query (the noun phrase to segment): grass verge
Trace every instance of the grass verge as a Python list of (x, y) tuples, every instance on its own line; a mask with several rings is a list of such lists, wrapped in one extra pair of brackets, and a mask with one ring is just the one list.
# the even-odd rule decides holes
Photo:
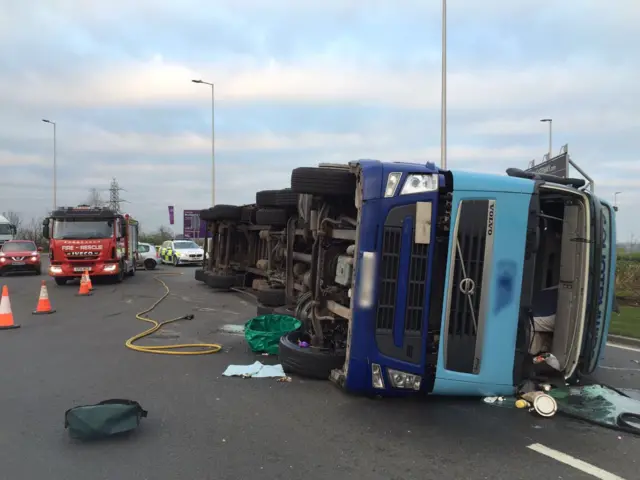
[(609, 333), (616, 335), (621, 335), (636, 338), (640, 338), (640, 307), (628, 306), (620, 306), (620, 315), (613, 312)]

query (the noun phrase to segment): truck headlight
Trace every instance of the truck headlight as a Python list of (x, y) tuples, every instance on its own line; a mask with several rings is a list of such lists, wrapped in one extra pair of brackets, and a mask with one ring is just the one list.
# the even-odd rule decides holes
[(421, 376), (416, 375), (388, 368), (387, 370), (389, 377), (391, 383), (393, 387), (400, 389), (409, 389), (417, 391), (420, 390), (421, 382)]
[(385, 389), (384, 380), (381, 365), (373, 363), (371, 366), (372, 370), (372, 386), (377, 389)]
[(437, 191), (439, 187), (438, 176), (437, 174), (412, 174), (407, 177), (401, 190), (400, 195), (404, 195)]
[(386, 198), (394, 196), (402, 176), (402, 172), (393, 172), (388, 175), (387, 183), (385, 188), (384, 197)]

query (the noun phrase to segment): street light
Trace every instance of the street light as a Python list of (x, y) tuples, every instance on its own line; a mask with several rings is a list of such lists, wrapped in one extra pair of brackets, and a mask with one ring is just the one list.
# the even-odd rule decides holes
[(614, 208), (618, 209), (617, 208), (618, 206), (617, 202), (617, 198), (619, 194), (624, 193), (620, 191), (614, 193)]
[(191, 82), (198, 84), (202, 84), (211, 86), (211, 163), (212, 161), (211, 170), (212, 191), (211, 196), (211, 206), (215, 206), (215, 125), (214, 121), (215, 115), (215, 95), (214, 84), (204, 81), (200, 79), (198, 80), (195, 79)]
[(446, 6), (446, 0), (442, 0), (442, 17), (441, 21), (442, 25), (441, 55), (442, 53), (441, 78), (441, 163), (441, 168), (446, 169), (447, 167), (447, 82), (447, 53)]
[(56, 145), (57, 141), (56, 140), (56, 123), (47, 119), (42, 119), (43, 122), (49, 124), (53, 126), (53, 210), (55, 210), (57, 206), (57, 168), (56, 149), (57, 151)]
[(540, 122), (549, 124), (549, 147), (548, 151), (549, 159), (553, 158), (552, 157), (552, 124), (553, 120), (550, 118), (544, 118), (546, 119), (541, 119)]

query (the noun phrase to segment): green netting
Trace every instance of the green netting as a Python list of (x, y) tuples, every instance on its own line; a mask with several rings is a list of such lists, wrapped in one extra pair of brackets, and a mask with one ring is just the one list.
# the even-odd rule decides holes
[(269, 314), (255, 317), (246, 322), (245, 327), (245, 337), (252, 351), (258, 353), (278, 354), (279, 341), (282, 336), (298, 329), (302, 324), (298, 319), (285, 315)]

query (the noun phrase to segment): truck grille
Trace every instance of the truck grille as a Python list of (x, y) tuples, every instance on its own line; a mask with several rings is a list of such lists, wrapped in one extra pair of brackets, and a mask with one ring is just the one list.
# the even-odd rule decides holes
[(486, 200), (465, 200), (460, 203), (456, 237), (452, 255), (453, 276), (450, 282), (450, 295), (446, 365), (446, 369), (466, 373), (479, 373), (479, 359), (477, 352), (479, 333), (482, 329), (481, 320), (481, 311), (482, 289), (487, 251), (487, 242), (488, 232), (492, 235), (493, 225), (489, 223), (490, 213), (492, 221), (494, 201)]
[(422, 337), (429, 245), (414, 243), (415, 204), (396, 207), (390, 211), (383, 228), (376, 323), (376, 337), (379, 351), (387, 356), (414, 363), (420, 363), (422, 347)]

